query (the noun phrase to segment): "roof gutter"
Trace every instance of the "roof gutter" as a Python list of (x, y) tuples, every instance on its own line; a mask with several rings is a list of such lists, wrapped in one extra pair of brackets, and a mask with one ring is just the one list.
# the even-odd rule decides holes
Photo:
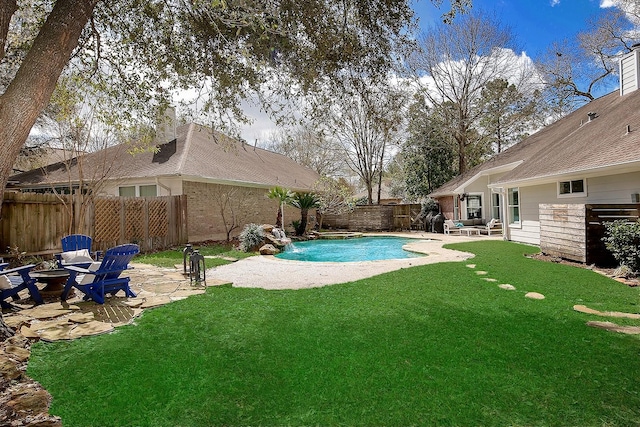
[(601, 176), (609, 172), (615, 172), (612, 174), (620, 174), (634, 172), (640, 172), (640, 160), (634, 160), (634, 161), (615, 164), (606, 166), (587, 169), (578, 169), (571, 171), (566, 171), (559, 173), (551, 174), (530, 178), (508, 181), (499, 181), (488, 185), (489, 188), (511, 187), (520, 186), (528, 186), (539, 185), (557, 182), (560, 178), (588, 178)]
[(514, 169), (525, 161), (520, 160), (518, 161), (498, 166), (480, 171), (468, 179), (452, 190), (450, 194), (456, 194), (465, 193), (464, 189), (469, 185), (481, 177), (495, 174), (508, 172)]

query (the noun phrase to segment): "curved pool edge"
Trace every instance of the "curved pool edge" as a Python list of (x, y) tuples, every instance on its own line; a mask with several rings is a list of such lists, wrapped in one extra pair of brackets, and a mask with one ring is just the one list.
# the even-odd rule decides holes
[[(400, 235), (406, 237), (414, 237), (417, 241), (424, 240), (419, 243), (428, 256), (403, 259), (347, 262), (314, 262), (279, 259), (269, 255), (249, 257), (227, 265), (217, 267), (207, 270), (207, 278), (217, 279), (227, 282), (231, 282), (233, 287), (244, 288), (257, 288), (269, 290), (286, 290), (305, 289), (345, 283), (363, 279), (399, 269), (444, 262), (461, 262), (474, 258), (473, 254), (455, 250), (442, 248), (446, 243), (476, 241), (487, 237), (446, 236), (438, 235), (434, 236), (429, 233), (416, 233), (412, 236)], [(431, 237), (438, 239), (425, 240)]]

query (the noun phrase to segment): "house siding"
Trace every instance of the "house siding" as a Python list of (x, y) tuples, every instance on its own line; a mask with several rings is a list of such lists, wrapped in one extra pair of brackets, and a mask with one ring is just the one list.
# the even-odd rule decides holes
[[(611, 204), (632, 203), (631, 194), (640, 193), (640, 172), (628, 173), (588, 178), (586, 179), (587, 187), (587, 197), (557, 197), (557, 183), (554, 183), (528, 187), (520, 187), (520, 201), (521, 227), (510, 226), (510, 241), (540, 245), (540, 206), (544, 204)], [(573, 177), (577, 179), (581, 177)]]

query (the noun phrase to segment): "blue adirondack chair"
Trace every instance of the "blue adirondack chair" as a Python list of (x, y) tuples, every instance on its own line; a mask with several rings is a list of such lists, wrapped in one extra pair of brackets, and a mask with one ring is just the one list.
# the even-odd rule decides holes
[[(93, 253), (92, 250), (92, 239), (90, 236), (79, 234), (65, 235), (61, 240), (62, 252), (68, 252), (77, 251), (85, 249), (88, 251), (90, 257), (92, 257), (94, 261), (98, 261), (101, 255), (100, 251)], [(63, 254), (55, 254), (56, 258), (58, 261), (59, 268), (63, 268)], [(88, 267), (90, 263), (86, 263), (79, 266)]]
[(128, 268), (128, 264), (131, 260), (139, 251), (139, 246), (134, 244), (125, 244), (111, 248), (106, 251), (102, 260), (96, 269), (91, 268), (89, 269), (71, 265), (65, 265), (64, 267), (70, 274), (61, 297), (64, 302), (73, 286), (85, 294), (84, 300), (91, 299), (100, 304), (104, 304), (104, 295), (109, 294), (114, 295), (122, 289), (127, 297), (135, 297), (136, 295), (129, 287), (130, 277), (121, 277), (121, 273)]
[(4, 270), (5, 264), (4, 264), (0, 273), (0, 275), (8, 277), (12, 287), (8, 289), (0, 289), (0, 304), (2, 308), (11, 308), (11, 304), (4, 300), (10, 297), (14, 300), (19, 300), (18, 293), (27, 288), (31, 296), (38, 305), (44, 303), (36, 285), (36, 279), (31, 277), (29, 273), (35, 266), (34, 264), (27, 265), (9, 270)]

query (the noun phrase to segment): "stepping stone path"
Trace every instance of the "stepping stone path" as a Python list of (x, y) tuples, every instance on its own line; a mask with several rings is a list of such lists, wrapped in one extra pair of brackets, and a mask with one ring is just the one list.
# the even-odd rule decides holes
[[(540, 300), (545, 299), (545, 296), (539, 293), (535, 292), (529, 292), (525, 294), (525, 297), (532, 299)], [(501, 289), (513, 291), (517, 289), (513, 285), (509, 284), (501, 284), (497, 286)], [(474, 272), (479, 276), (484, 276), (490, 274), (486, 271), (479, 270)], [(497, 279), (485, 277), (481, 280), (494, 283), (499, 281)], [(476, 269), (476, 264), (467, 264), (466, 267), (472, 269)]]
[[(593, 327), (604, 329), (610, 331), (628, 334), (640, 334), (640, 326), (622, 326), (609, 321), (588, 321), (586, 325)], [(595, 315), (603, 317), (625, 318), (629, 319), (640, 320), (640, 314), (635, 313), (615, 312), (603, 312), (589, 308), (583, 305), (573, 305), (574, 310), (582, 313)]]
[[(640, 334), (640, 326), (623, 326), (607, 321), (588, 321), (587, 324), (589, 326), (626, 334)], [(583, 305), (575, 305), (573, 309), (579, 312), (606, 317), (613, 317), (640, 320), (640, 314), (633, 313), (611, 312), (601, 312), (597, 310), (591, 309)], [(525, 295), (526, 298), (537, 300), (543, 300), (546, 298), (543, 294), (536, 292), (527, 292)], [(498, 287), (505, 290), (517, 290), (512, 284), (500, 284)], [(474, 271), (479, 276), (484, 276), (489, 273), (485, 271)], [(496, 279), (484, 277), (482, 280), (489, 282), (497, 282)], [(471, 269), (475, 269), (476, 265), (474, 264), (468, 264), (465, 266)]]
[(545, 296), (542, 294), (535, 292), (529, 292), (525, 294), (525, 297), (532, 299), (540, 300), (545, 299)]

